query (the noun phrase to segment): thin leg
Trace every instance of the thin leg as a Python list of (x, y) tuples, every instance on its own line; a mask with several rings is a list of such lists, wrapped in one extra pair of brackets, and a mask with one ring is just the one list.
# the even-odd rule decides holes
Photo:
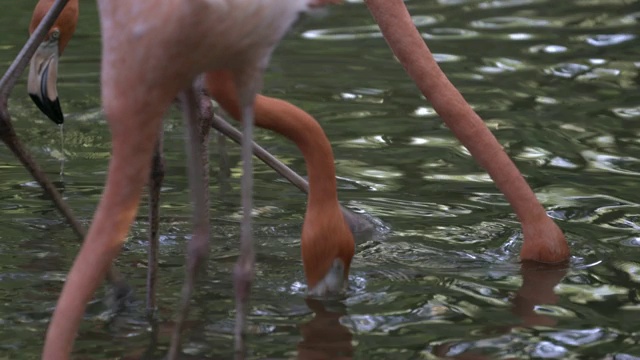
[(202, 158), (203, 172), (203, 181), (205, 185), (206, 191), (200, 195), (204, 197), (208, 208), (209, 206), (210, 195), (208, 188), (210, 178), (209, 175), (209, 146), (210, 134), (212, 126), (213, 116), (213, 107), (209, 98), (205, 94), (201, 93), (198, 97), (199, 103), (199, 108), (200, 140), (200, 153)]
[(180, 350), (180, 339), (183, 326), (188, 314), (190, 300), (194, 289), (197, 272), (206, 262), (209, 250), (209, 239), (210, 231), (208, 197), (207, 198), (208, 188), (204, 182), (205, 172), (202, 153), (202, 134), (201, 123), (198, 113), (199, 106), (197, 96), (192, 86), (179, 95), (180, 96), (187, 132), (187, 147), (190, 191), (194, 210), (193, 222), (194, 226), (193, 235), (188, 244), (186, 273), (186, 277), (182, 289), (181, 302), (171, 342), (168, 358), (171, 360), (176, 359)]
[(236, 359), (244, 359), (246, 350), (244, 346), (246, 321), (251, 287), (254, 276), (255, 256), (252, 233), (253, 187), (253, 145), (254, 111), (253, 106), (255, 97), (262, 85), (262, 71), (255, 69), (255, 70), (236, 75), (235, 81), (237, 85), (239, 102), (241, 113), (243, 132), (243, 137), (241, 145), (241, 156), (243, 163), (243, 171), (241, 187), (242, 219), (240, 237), (240, 254), (234, 269), (234, 282), (236, 302), (235, 346), (235, 353)]
[(151, 317), (155, 311), (156, 307), (156, 293), (158, 264), (159, 242), (159, 204), (160, 192), (165, 173), (163, 153), (163, 132), (161, 129), (154, 152), (149, 182), (149, 243), (148, 262), (147, 285), (147, 314)]

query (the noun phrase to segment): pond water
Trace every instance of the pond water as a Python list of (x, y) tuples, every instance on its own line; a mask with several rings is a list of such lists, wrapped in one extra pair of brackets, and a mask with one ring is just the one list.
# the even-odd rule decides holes
[[(316, 116), (334, 146), (341, 203), (380, 220), (378, 232), (358, 240), (348, 294), (342, 300), (323, 303), (305, 300), (299, 241), (306, 197), (260, 162), (256, 164), (255, 235), (258, 249), (257, 274), (252, 296), (248, 338), (251, 358), (354, 359), (517, 358), (640, 359), (640, 191), (640, 90), (639, 0), (414, 0), (405, 2), (444, 71), (494, 132), (569, 240), (573, 256), (569, 266), (520, 268), (518, 254), (522, 239), (519, 224), (503, 196), (436, 115), (394, 59), (362, 1), (349, 1), (299, 23), (276, 51), (266, 77), (264, 93), (290, 101)], [(0, 146), (0, 358), (38, 359), (48, 321), (78, 247), (74, 234), (5, 146)], [(145, 316), (147, 208), (144, 204), (117, 264), (136, 291), (124, 311), (112, 313), (101, 288), (89, 307), (74, 348), (78, 359), (161, 358), (168, 348), (170, 330), (184, 275), (185, 244), (191, 231), (181, 115), (174, 108), (165, 120), (167, 174), (162, 194), (161, 255), (158, 322), (152, 325)], [(87, 227), (102, 191), (110, 147), (108, 130), (99, 103), (100, 38), (95, 2), (82, 0), (79, 28), (61, 60), (59, 91), (66, 118), (63, 147), (58, 129), (35, 108), (26, 92), (26, 75), (15, 89), (9, 105), (17, 131)], [(199, 282), (184, 340), (184, 352), (192, 358), (231, 358), (234, 308), (231, 273), (239, 248), (239, 147), (228, 143), (232, 177), (220, 179), (216, 145), (211, 145), (213, 237), (207, 275)], [(35, 1), (0, 0), (0, 67), (4, 72), (22, 44)], [(300, 173), (304, 173), (304, 162), (295, 146), (279, 136), (260, 129), (255, 140)]]

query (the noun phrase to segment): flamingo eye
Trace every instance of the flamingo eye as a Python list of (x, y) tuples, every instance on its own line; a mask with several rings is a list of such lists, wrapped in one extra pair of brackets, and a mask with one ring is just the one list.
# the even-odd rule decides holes
[(51, 38), (52, 40), (56, 40), (59, 39), (60, 34), (60, 30), (58, 29), (54, 29), (51, 34)]

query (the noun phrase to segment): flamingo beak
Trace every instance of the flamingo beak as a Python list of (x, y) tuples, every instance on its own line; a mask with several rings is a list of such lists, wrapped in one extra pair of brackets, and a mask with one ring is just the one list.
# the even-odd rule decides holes
[(39, 47), (31, 60), (28, 81), (28, 93), (33, 101), (44, 114), (57, 124), (63, 124), (64, 118), (59, 102), (57, 90), (57, 79), (59, 55), (58, 44), (58, 39), (53, 39), (48, 41), (44, 41)]

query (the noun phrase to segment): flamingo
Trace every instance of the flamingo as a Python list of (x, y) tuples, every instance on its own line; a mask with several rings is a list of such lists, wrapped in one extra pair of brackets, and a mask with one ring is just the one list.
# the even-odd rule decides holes
[(243, 169), (242, 188), (243, 220), (241, 230), (241, 252), (233, 274), (236, 293), (236, 352), (241, 358), (244, 352), (243, 337), (245, 315), (255, 259), (252, 242), (252, 152), (253, 104), (262, 82), (262, 74), (274, 48), (300, 14), (312, 8), (338, 2), (334, 0), (259, 1), (251, 0), (225, 0), (191, 1), (167, 0), (159, 3), (150, 1), (98, 0), (103, 50), (101, 73), (102, 99), (112, 136), (112, 152), (105, 189), (85, 241), (69, 273), (48, 329), (43, 352), (43, 359), (66, 359), (70, 355), (76, 333), (87, 303), (120, 250), (137, 212), (142, 190), (151, 169), (151, 157), (157, 142), (162, 116), (174, 98), (180, 93), (188, 135), (189, 177), (194, 213), (194, 234), (189, 243), (186, 276), (178, 318), (168, 358), (175, 358), (179, 350), (179, 334), (186, 315), (197, 271), (208, 253), (209, 223), (208, 209), (203, 198), (205, 191), (202, 160), (199, 156), (197, 109), (197, 99), (191, 84), (198, 74), (212, 72), (229, 76), (238, 92), (237, 97), (245, 137), (242, 146)]
[(506, 197), (520, 221), (523, 231), (524, 240), (520, 255), (521, 260), (528, 260), (545, 263), (557, 263), (566, 261), (571, 254), (563, 233), (557, 225), (551, 220), (522, 175), (482, 120), (473, 110), (439, 67), (429, 49), (415, 27), (403, 0), (365, 0), (366, 5), (379, 26), (385, 40), (410, 77), (422, 93), (432, 104), (435, 110), (455, 135), (469, 151), (474, 159), (487, 171), (499, 189)]
[[(58, 61), (64, 50), (74, 34), (78, 20), (79, 10), (78, 0), (69, 0), (53, 25), (49, 30), (45, 38), (38, 47), (30, 62), (28, 81), (28, 92), (32, 100), (44, 114), (57, 124), (63, 124), (64, 118), (58, 98), (57, 85)], [(29, 32), (31, 35), (54, 3), (54, 0), (39, 0), (35, 7), (29, 27)]]

